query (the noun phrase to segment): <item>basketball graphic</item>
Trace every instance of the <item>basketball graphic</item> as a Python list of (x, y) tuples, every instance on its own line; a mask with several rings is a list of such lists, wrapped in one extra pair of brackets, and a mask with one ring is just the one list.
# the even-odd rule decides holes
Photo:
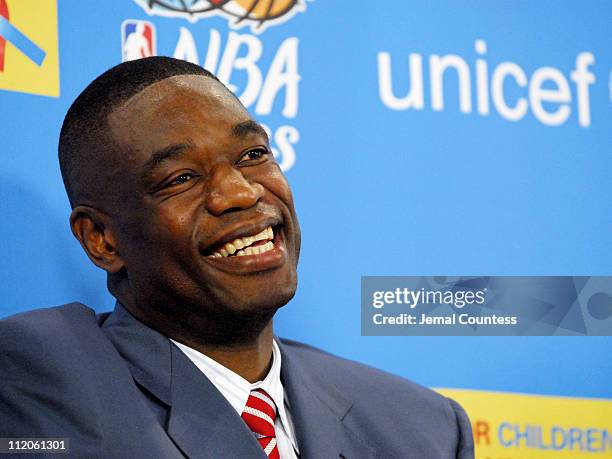
[(305, 0), (194, 0), (190, 1), (182, 0), (134, 0), (151, 15), (156, 15), (174, 17), (182, 17), (194, 22), (200, 19), (216, 15), (225, 17), (232, 28), (238, 28), (249, 26), (253, 32), (260, 33), (271, 25), (276, 25), (287, 21), (297, 13), (305, 11)]

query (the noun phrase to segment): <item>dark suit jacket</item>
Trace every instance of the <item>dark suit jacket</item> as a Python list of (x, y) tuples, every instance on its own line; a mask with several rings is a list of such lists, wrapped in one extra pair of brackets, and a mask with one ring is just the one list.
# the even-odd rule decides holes
[[(71, 455), (80, 458), (265, 458), (263, 451), (241, 418), (212, 384), (170, 340), (136, 320), (120, 305), (110, 314), (95, 315), (94, 311), (81, 304), (73, 304), (28, 312), (0, 321), (0, 437), (64, 437), (69, 439)], [(473, 445), (468, 417), (458, 404), (430, 390), (395, 376), (336, 357), (296, 342), (279, 340), (283, 360), (281, 376), (288, 398), (302, 458), (414, 458), (418, 459), (473, 458)]]

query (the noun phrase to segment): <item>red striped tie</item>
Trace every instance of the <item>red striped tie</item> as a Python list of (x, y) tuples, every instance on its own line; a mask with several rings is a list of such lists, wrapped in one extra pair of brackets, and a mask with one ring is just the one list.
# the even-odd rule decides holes
[(276, 414), (276, 407), (274, 402), (268, 394), (263, 389), (256, 389), (251, 392), (241, 417), (253, 432), (268, 457), (274, 459), (280, 459), (275, 432), (274, 425)]

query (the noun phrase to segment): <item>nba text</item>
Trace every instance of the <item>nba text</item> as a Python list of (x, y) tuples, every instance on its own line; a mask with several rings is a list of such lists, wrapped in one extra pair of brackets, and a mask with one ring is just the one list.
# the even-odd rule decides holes
[[(271, 114), (277, 100), (282, 104), (281, 114), (285, 118), (290, 119), (295, 118), (298, 112), (299, 98), (298, 45), (298, 37), (287, 37), (275, 51), (271, 63), (267, 69), (263, 69), (260, 59), (264, 53), (264, 47), (261, 40), (253, 34), (242, 34), (230, 31), (223, 40), (220, 32), (211, 28), (209, 32), (208, 47), (205, 57), (201, 61), (195, 38), (189, 29), (181, 27), (173, 56), (200, 65), (213, 73), (236, 94), (247, 108), (253, 107), (255, 115), (265, 116)], [(266, 127), (274, 144), (272, 149), (283, 170), (289, 170), (295, 162), (295, 153), (294, 146), (299, 140), (299, 131), (293, 125), (282, 125), (272, 132)]]

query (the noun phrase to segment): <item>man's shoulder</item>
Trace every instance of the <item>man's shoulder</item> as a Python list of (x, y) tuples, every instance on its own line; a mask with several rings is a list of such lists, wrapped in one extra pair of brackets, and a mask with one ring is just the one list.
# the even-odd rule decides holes
[(96, 314), (93, 309), (79, 302), (74, 302), (50, 307), (38, 308), (14, 314), (0, 319), (0, 324), (17, 325), (22, 325), (36, 327), (41, 325), (58, 324), (67, 320), (71, 322), (85, 320), (96, 319)]
[(76, 302), (58, 306), (36, 309), (20, 313), (0, 319), (0, 344), (6, 345), (16, 340), (22, 344), (28, 342), (42, 342), (62, 344), (71, 336), (75, 338), (79, 335), (87, 336), (88, 331), (99, 329), (100, 316), (97, 316), (94, 310), (81, 303)]
[[(76, 457), (132, 457), (144, 451), (148, 457), (175, 457), (173, 448), (154, 449), (160, 445), (155, 430), (159, 427), (141, 398), (141, 394), (124, 360), (100, 327), (107, 314), (97, 315), (94, 310), (79, 302), (60, 306), (29, 311), (0, 320), (0, 372), (2, 379), (0, 386), (0, 436), (19, 438), (42, 437), (71, 439), (71, 453)], [(134, 442), (134, 438), (146, 438), (142, 444)]]
[(453, 402), (435, 391), (404, 378), (370, 366), (334, 355), (309, 345), (282, 338), (281, 342), (288, 358), (295, 359), (300, 366), (307, 368), (309, 375), (322, 381), (332, 381), (339, 392), (352, 399), (365, 397), (370, 400), (375, 399), (386, 404), (408, 403), (412, 406), (422, 406), (428, 409), (436, 408), (445, 414), (453, 414), (455, 407)]
[(401, 457), (406, 444), (410, 445), (416, 457), (455, 457), (463, 459), (473, 458), (473, 444), (469, 419), (459, 404), (430, 389), (403, 378), (369, 366), (336, 356), (308, 345), (288, 340), (281, 340), (283, 350), (292, 373), (296, 373), (310, 386), (314, 393), (326, 393), (335, 399), (341, 398), (347, 401), (347, 411), (342, 422), (359, 437), (368, 438), (381, 451), (386, 451), (389, 457)]
[(101, 316), (96, 315), (94, 310), (80, 303), (72, 303), (53, 307), (37, 309), (13, 315), (0, 320), (0, 364), (4, 370), (10, 369), (12, 378), (29, 376), (37, 372), (50, 372), (55, 370), (59, 374), (75, 363), (75, 358), (82, 358), (81, 362), (109, 347), (108, 341), (100, 329)]

